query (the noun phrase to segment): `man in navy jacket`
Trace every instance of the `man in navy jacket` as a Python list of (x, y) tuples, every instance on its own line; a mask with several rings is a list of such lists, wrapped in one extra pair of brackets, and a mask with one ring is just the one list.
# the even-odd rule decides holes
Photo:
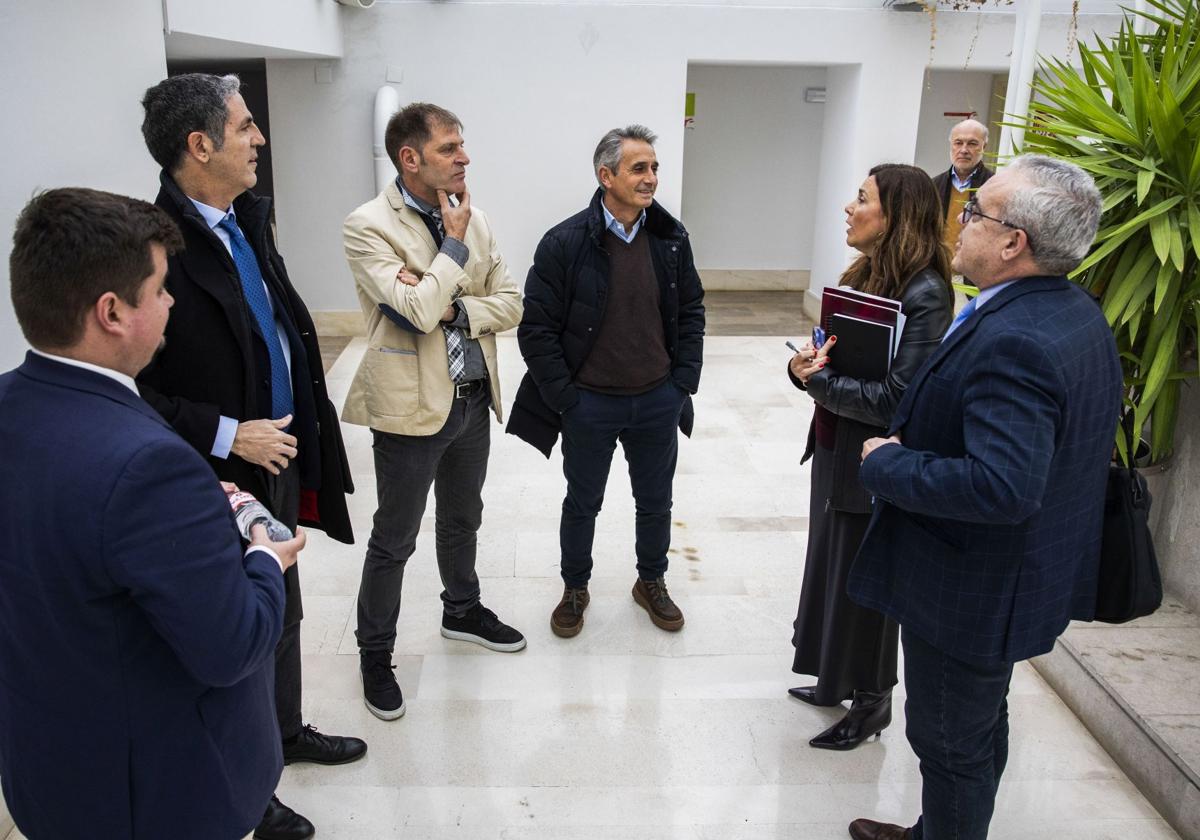
[(975, 278), (981, 293), (963, 310), (905, 394), (886, 437), (866, 441), (860, 480), (875, 497), (874, 515), (850, 576), (849, 595), (858, 602), (887, 614), (900, 624), (905, 663), (907, 736), (920, 761), (923, 783), (922, 814), (911, 829), (859, 819), (849, 826), (855, 840), (981, 840), (986, 837), (1007, 755), (1007, 693), (1014, 663), (1049, 651), (1073, 615), (1086, 615), (1094, 601), (1106, 477), (1121, 403), (1122, 379), (1114, 340), (1097, 302), (1064, 276), (1081, 262), (1093, 241), (1101, 212), (1101, 198), (1090, 176), (1071, 164), (1031, 154), (1017, 158), (985, 184), (966, 207), (953, 270)]
[(281, 631), (284, 606), (283, 570), (293, 565), (305, 538), (270, 544), (261, 525), (244, 555), (226, 497), (209, 465), (139, 396), (133, 379), (160, 346), (172, 299), (164, 287), (168, 253), (182, 246), (178, 229), (163, 212), (144, 202), (90, 190), (67, 189), (47, 191), (30, 202), (18, 220), (10, 264), (14, 310), (32, 349), (20, 367), (0, 377), (0, 655), (0, 781), (17, 826), (31, 838), (183, 838), (229, 840), (243, 837), (259, 822), (282, 771), (281, 747), (274, 724), (273, 652)]
[(702, 363), (704, 324), (703, 291), (686, 230), (653, 199), (658, 183), (654, 133), (642, 125), (607, 131), (594, 152), (593, 168), (600, 186), (587, 208), (550, 229), (539, 243), (525, 286), (525, 307), (517, 338), (528, 370), (518, 390), (507, 429), (549, 456), (561, 431), (567, 491), (560, 526), (561, 571), (565, 590), (551, 617), (551, 631), (563, 638), (579, 634), (588, 602), (595, 520), (600, 510), (613, 453), (619, 440), (625, 453), (636, 507), (635, 531), (637, 578), (631, 594), (658, 628), (680, 631), (685, 619), (664, 585), (670, 540), (672, 491), (678, 448), (678, 430), (690, 435), (693, 419), (691, 396), (698, 388)]

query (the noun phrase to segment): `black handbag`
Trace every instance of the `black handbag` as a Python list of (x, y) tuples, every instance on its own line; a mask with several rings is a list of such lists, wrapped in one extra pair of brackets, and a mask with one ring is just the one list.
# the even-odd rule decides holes
[(1148, 519), (1152, 499), (1144, 478), (1133, 466), (1133, 412), (1127, 412), (1121, 424), (1126, 433), (1128, 467), (1117, 465), (1110, 466), (1107, 484), (1094, 620), (1108, 623), (1119, 624), (1152, 614), (1161, 604), (1163, 594), (1160, 574)]

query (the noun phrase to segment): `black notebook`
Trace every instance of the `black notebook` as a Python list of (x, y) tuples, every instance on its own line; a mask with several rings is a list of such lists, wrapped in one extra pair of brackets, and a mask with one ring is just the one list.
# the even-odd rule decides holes
[(889, 369), (892, 352), (894, 326), (841, 314), (833, 314), (830, 319), (830, 333), (838, 338), (828, 355), (832, 367), (838, 374), (868, 381), (880, 381), (886, 378)]

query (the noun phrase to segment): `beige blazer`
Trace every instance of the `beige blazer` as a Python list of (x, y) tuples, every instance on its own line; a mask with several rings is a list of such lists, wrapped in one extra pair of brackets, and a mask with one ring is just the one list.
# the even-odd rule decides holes
[[(399, 188), (393, 182), (375, 198), (352, 211), (343, 226), (344, 247), (366, 323), (368, 348), (357, 370), (342, 413), (343, 421), (390, 433), (417, 436), (433, 435), (442, 428), (451, 408), (454, 390), (449, 374), (445, 337), (439, 320), (451, 302), (457, 299), (468, 315), (471, 337), (479, 340), (488, 372), (493, 409), (499, 421), (503, 418), (494, 333), (517, 326), (522, 316), (521, 296), (499, 251), (484, 213), (473, 207), (465, 241), (470, 253), (465, 268), (438, 252), (433, 237), (417, 212), (405, 204)], [(401, 328), (379, 309), (383, 303), (423, 332), (417, 333)], [(417, 286), (408, 286), (395, 279), (403, 267), (422, 278)]]

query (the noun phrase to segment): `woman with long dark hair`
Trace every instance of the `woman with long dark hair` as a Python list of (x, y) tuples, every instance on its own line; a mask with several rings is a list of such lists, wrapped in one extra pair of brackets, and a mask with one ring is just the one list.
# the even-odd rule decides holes
[(952, 318), (949, 253), (942, 241), (943, 211), (931, 179), (924, 171), (909, 165), (885, 164), (873, 168), (847, 208), (847, 243), (861, 253), (841, 277), (841, 284), (867, 293), (900, 300), (906, 320), (895, 356), (885, 379), (871, 382), (841, 375), (827, 357), (837, 340), (832, 335), (818, 351), (808, 343), (789, 362), (788, 372), (795, 386), (806, 390), (817, 404), (803, 461), (813, 459), (807, 556), (793, 643), (796, 649), (793, 672), (817, 676), (817, 685), (788, 689), (793, 697), (816, 706), (836, 706), (849, 699), (852, 707), (840, 721), (809, 741), (816, 748), (849, 750), (882, 731), (891, 721), (891, 691), (897, 680), (897, 626), (880, 614), (852, 603), (846, 593), (848, 573), (870, 518), (871, 499), (858, 480), (861, 446), (866, 439), (883, 435), (911, 377), (937, 347)]

